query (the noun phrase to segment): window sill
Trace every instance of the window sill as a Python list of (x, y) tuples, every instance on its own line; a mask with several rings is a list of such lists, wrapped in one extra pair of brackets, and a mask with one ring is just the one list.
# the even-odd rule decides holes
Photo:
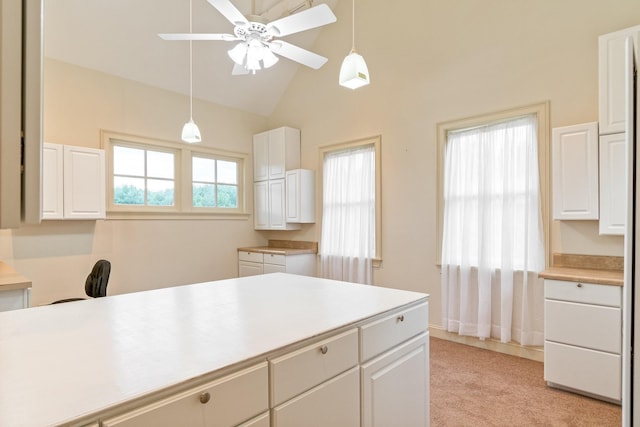
[(213, 213), (209, 212), (205, 213), (199, 212), (123, 212), (113, 211), (108, 213), (107, 211), (106, 220), (156, 220), (160, 219), (165, 220), (240, 220), (247, 221), (251, 214), (247, 213)]

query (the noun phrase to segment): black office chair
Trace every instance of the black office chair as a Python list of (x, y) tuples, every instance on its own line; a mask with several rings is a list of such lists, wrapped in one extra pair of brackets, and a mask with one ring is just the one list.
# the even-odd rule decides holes
[[(94, 298), (105, 297), (111, 268), (111, 263), (106, 260), (98, 260), (94, 266), (91, 272), (88, 276), (85, 283), (85, 292), (88, 297)], [(52, 304), (71, 302), (86, 299), (84, 298), (69, 298), (52, 302)]]

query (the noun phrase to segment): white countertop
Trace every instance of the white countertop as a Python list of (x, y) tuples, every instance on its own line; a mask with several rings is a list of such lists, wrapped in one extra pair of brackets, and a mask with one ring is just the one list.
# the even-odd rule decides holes
[(190, 285), (0, 313), (0, 427), (57, 425), (116, 405), (126, 401), (260, 356), (304, 339), (345, 326), (406, 304), (426, 299), (424, 294), (280, 273)]

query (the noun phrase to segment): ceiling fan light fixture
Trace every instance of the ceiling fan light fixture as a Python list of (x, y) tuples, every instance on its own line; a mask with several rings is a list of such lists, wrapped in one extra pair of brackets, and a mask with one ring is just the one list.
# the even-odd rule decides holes
[(184, 142), (191, 143), (197, 143), (201, 142), (201, 136), (199, 128), (193, 120), (191, 117), (189, 121), (183, 126), (181, 138)]
[(264, 49), (263, 56), (263, 64), (264, 68), (269, 68), (276, 64), (279, 60), (279, 59), (270, 49), (265, 47)]
[(244, 60), (247, 53), (248, 48), (246, 43), (241, 42), (227, 52), (229, 56), (236, 64), (240, 65), (244, 65)]
[(364, 58), (353, 50), (347, 55), (343, 61), (340, 71), (339, 78), (339, 84), (344, 87), (355, 89), (370, 84), (369, 75), (369, 71)]

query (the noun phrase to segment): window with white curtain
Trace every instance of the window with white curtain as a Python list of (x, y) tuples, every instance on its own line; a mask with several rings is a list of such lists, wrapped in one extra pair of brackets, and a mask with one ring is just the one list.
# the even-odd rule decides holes
[(504, 342), (514, 340), (527, 345), (541, 345), (543, 335), (542, 312), (542, 287), (536, 274), (545, 267), (545, 253), (539, 148), (541, 139), (539, 125), (545, 110), (503, 116), (498, 119), (475, 123), (471, 126), (456, 128), (448, 125), (442, 151), (442, 221), (441, 272), (443, 327), (451, 332), (483, 338), (495, 337)]
[(378, 259), (379, 241), (379, 187), (380, 176), (379, 137), (350, 144), (329, 147), (322, 150), (322, 159), (323, 195), (322, 232), (320, 244), (320, 271), (322, 277), (368, 284), (372, 284), (372, 269), (374, 260)]

